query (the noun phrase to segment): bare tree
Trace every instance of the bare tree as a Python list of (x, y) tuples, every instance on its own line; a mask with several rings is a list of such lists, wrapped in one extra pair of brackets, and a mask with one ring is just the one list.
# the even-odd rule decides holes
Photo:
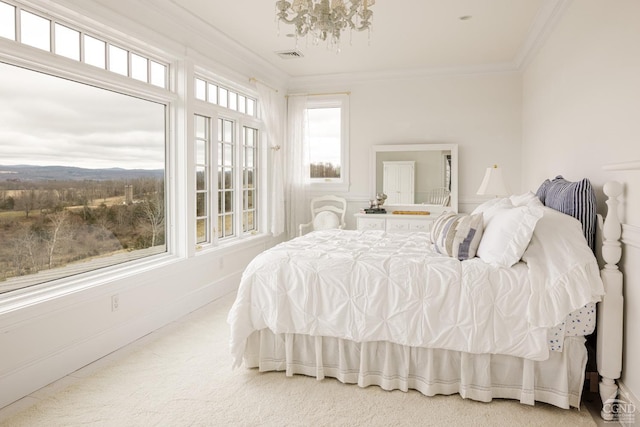
[(40, 268), (39, 256), (38, 255), (40, 251), (40, 240), (37, 234), (31, 230), (28, 226), (23, 226), (19, 236), (11, 240), (12, 254), (13, 264), (16, 276), (20, 276), (30, 271), (33, 273), (37, 272)]
[(31, 211), (36, 208), (37, 200), (37, 193), (35, 189), (28, 190), (23, 190), (20, 192), (20, 196), (18, 200), (20, 208), (25, 211), (25, 217), (28, 218)]
[(152, 197), (145, 199), (142, 205), (142, 210), (148, 222), (144, 223), (149, 227), (151, 234), (151, 247), (155, 246), (158, 237), (164, 230), (164, 202), (156, 192)]
[(48, 263), (49, 268), (53, 268), (53, 259), (56, 248), (64, 240), (68, 239), (69, 235), (66, 229), (65, 224), (68, 217), (68, 211), (64, 209), (48, 215), (47, 216), (51, 223), (52, 227), (45, 240), (47, 245)]

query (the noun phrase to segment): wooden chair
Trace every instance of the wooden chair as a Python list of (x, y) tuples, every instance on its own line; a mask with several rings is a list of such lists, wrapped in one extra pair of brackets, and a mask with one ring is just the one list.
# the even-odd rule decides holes
[(337, 196), (329, 195), (312, 198), (310, 206), (312, 217), (312, 221), (308, 223), (299, 225), (299, 236), (301, 236), (306, 232), (311, 230), (342, 229), (346, 226), (345, 222), (346, 208), (347, 203), (346, 199)]
[(442, 187), (436, 187), (438, 188), (433, 188), (427, 191), (426, 204), (429, 204), (443, 206), (448, 206), (450, 198), (450, 192), (448, 188)]

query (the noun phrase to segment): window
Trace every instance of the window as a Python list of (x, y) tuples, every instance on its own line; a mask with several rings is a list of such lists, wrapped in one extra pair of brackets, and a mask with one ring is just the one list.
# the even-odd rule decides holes
[(196, 78), (195, 83), (195, 95), (196, 99), (220, 106), (230, 110), (237, 111), (241, 113), (252, 117), (256, 117), (256, 99), (249, 97), (245, 94), (241, 94), (231, 90), (212, 82), (207, 81), (201, 78)]
[(195, 163), (196, 171), (196, 243), (201, 244), (210, 241), (210, 205), (209, 201), (210, 195), (210, 175), (211, 119), (200, 115), (195, 115), (195, 147), (196, 159)]
[(0, 293), (78, 274), (164, 252), (167, 248), (165, 225), (165, 132), (166, 104), (141, 98), (6, 64), (0, 63), (0, 147), (0, 259)]
[(319, 190), (325, 190), (348, 191), (349, 180), (348, 167), (348, 95), (331, 96), (311, 96), (307, 102), (308, 131), (310, 166), (310, 176), (312, 188)]
[(236, 213), (235, 204), (235, 195), (237, 191), (235, 179), (235, 175), (236, 161), (235, 157), (236, 145), (235, 124), (233, 121), (225, 119), (218, 119), (218, 159), (217, 163), (218, 173), (218, 192), (217, 196), (218, 204), (218, 238), (225, 238), (235, 235), (235, 229), (234, 225)]
[[(223, 88), (217, 83), (195, 78), (195, 97), (202, 101), (195, 116), (196, 190), (196, 245), (201, 249), (206, 243), (215, 245), (219, 242), (228, 241), (248, 235), (256, 234), (259, 230), (259, 210), (258, 201), (259, 181), (260, 131), (259, 122), (248, 115), (248, 111), (254, 111), (256, 101), (245, 94)], [(214, 100), (232, 101), (216, 104)]]
[[(94, 66), (125, 76), (166, 89), (168, 88), (167, 72), (168, 66), (147, 57), (124, 48), (115, 46), (107, 42), (86, 34), (64, 23), (53, 21), (21, 8), (0, 1), (0, 37), (16, 40), (16, 33), (19, 34), (18, 42), (27, 45)], [(82, 37), (83, 45), (79, 44)]]
[(242, 191), (243, 190), (242, 202), (243, 208), (243, 232), (255, 232), (257, 228), (258, 213), (257, 208), (256, 177), (257, 167), (256, 162), (258, 158), (258, 130), (250, 127), (244, 126), (243, 151), (244, 156), (242, 173), (243, 181)]
[(14, 6), (1, 2), (0, 3), (0, 36), (11, 40), (15, 40), (16, 34), (15, 17), (16, 9)]

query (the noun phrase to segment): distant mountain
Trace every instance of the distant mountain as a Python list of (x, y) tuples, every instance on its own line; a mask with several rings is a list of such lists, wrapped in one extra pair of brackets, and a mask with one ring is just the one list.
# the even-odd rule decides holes
[(137, 169), (110, 168), (104, 169), (91, 169), (75, 167), (58, 166), (15, 165), (11, 166), (0, 165), (0, 181), (20, 181), (24, 182), (45, 181), (83, 181), (87, 180), (96, 181), (119, 180), (128, 180), (142, 178), (148, 178), (161, 179), (164, 175), (164, 170), (160, 169), (153, 170)]

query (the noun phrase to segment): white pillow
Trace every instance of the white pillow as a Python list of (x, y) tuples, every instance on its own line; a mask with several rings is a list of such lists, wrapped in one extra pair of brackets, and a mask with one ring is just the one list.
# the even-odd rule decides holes
[(471, 215), (463, 214), (456, 214), (452, 212), (444, 212), (434, 223), (431, 230), (431, 240), (434, 244), (437, 252), (462, 260), (474, 258), (483, 233), (483, 223), (482, 214)]
[(520, 206), (497, 210), (485, 228), (477, 253), (482, 260), (492, 265), (500, 267), (510, 267), (520, 260), (530, 242), (537, 222), (543, 215), (543, 207), (535, 206)]
[(335, 213), (328, 211), (323, 211), (321, 212), (317, 213), (313, 221), (313, 230), (321, 230), (334, 229), (339, 228), (340, 224), (339, 218)]
[(484, 227), (486, 228), (488, 224), (495, 214), (504, 209), (512, 208), (513, 204), (509, 198), (493, 198), (483, 203), (474, 209), (471, 214), (473, 215), (483, 213)]
[(540, 207), (544, 206), (540, 200), (533, 192), (529, 191), (520, 195), (511, 195), (509, 198), (513, 205), (517, 207), (520, 206), (540, 206)]

